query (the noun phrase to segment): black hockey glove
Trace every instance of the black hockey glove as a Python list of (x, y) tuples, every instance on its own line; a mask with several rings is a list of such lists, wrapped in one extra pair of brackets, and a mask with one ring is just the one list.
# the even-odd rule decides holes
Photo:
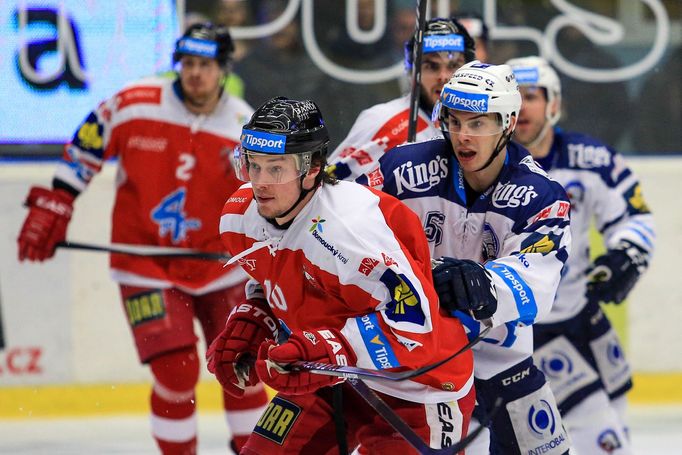
[(489, 272), (482, 265), (470, 260), (460, 260), (448, 257), (442, 257), (437, 260), (432, 261), (432, 271), (435, 289), (439, 296), (440, 306), (450, 312), (460, 310), (472, 315), (477, 320), (490, 319), (497, 309), (497, 294)]
[(604, 254), (596, 259), (587, 272), (588, 278), (586, 295), (589, 301), (598, 303), (602, 302), (606, 303), (611, 302), (619, 304), (625, 299), (636, 283), (641, 275), (646, 269), (648, 264), (647, 253), (638, 246), (630, 242), (622, 240), (617, 248), (610, 249)]

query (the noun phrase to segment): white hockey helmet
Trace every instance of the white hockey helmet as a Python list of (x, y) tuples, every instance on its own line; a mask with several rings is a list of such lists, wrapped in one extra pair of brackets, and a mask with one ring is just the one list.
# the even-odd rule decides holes
[(548, 103), (547, 102), (546, 117), (552, 126), (559, 121), (561, 114), (560, 105), (553, 114), (552, 111), (552, 106), (555, 100), (561, 101), (561, 82), (556, 72), (546, 60), (538, 56), (527, 56), (529, 57), (516, 58), (508, 60), (506, 64), (512, 67), (519, 87), (539, 87), (545, 89)]
[[(476, 60), (464, 65), (456, 71), (451, 79), (444, 87), (441, 93), (439, 102), (434, 109), (434, 116), (440, 120), (442, 126), (447, 125), (449, 109), (474, 112), (489, 113), (496, 113), (500, 115), (503, 129), (510, 135), (514, 130), (510, 128), (512, 115), (518, 116), (521, 105), (521, 96), (511, 67), (507, 65), (490, 65)], [(443, 128), (444, 134), (447, 129)]]

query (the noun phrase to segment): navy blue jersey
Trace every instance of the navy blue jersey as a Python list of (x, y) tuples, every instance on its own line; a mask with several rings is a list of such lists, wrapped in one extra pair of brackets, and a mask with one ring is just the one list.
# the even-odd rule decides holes
[[(448, 142), (441, 139), (397, 147), (381, 157), (378, 168), (358, 178), (358, 182), (371, 185), (397, 197), (418, 214), (422, 221), (433, 257), (447, 256), (474, 260), (483, 264), (491, 272), (498, 296), (498, 308), (492, 319), (494, 327), (486, 341), (476, 346), (476, 376), (485, 379), (505, 370), (531, 355), (533, 351), (531, 324), (548, 314), (555, 296), (564, 264), (567, 260), (571, 241), (569, 222), (570, 202), (561, 185), (550, 179), (523, 147), (513, 143), (508, 144), (504, 165), (496, 182), (473, 200), (467, 200), (463, 174)], [(463, 314), (459, 314), (472, 337), (478, 334), (481, 327), (480, 323)]]

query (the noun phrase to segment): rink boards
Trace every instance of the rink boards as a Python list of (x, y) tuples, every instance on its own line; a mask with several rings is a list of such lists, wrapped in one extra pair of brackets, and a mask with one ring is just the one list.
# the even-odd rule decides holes
[[(0, 353), (0, 417), (105, 414), (145, 411), (147, 404), (147, 392), (150, 376), (146, 369), (138, 365), (130, 334), (121, 309), (116, 286), (108, 279), (108, 259), (105, 254), (60, 251), (54, 260), (44, 264), (19, 264), (16, 259), (16, 236), (26, 212), (21, 203), (31, 184), (49, 185), (55, 163), (0, 163), (0, 208), (3, 214), (3, 229), (0, 238), (0, 295), (6, 348)], [(682, 402), (682, 392), (674, 385), (682, 383), (682, 333), (676, 323), (682, 292), (677, 270), (678, 258), (682, 256), (682, 220), (676, 181), (682, 173), (682, 157), (669, 158), (630, 158), (632, 166), (641, 178), (645, 197), (656, 218), (658, 245), (650, 271), (635, 288), (627, 306), (608, 309), (625, 340), (628, 355), (635, 371), (635, 388), (631, 395), (633, 402)], [(113, 196), (115, 166), (109, 163), (84, 195), (77, 200), (74, 218), (69, 229), (69, 239), (97, 243), (107, 243), (109, 238), (109, 219)], [(199, 408), (216, 409), (220, 407), (219, 390), (204, 371), (198, 397)]]

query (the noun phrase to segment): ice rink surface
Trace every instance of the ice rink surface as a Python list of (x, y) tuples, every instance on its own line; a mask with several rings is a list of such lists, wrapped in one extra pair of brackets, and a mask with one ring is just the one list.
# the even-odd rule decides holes
[[(83, 454), (112, 455), (157, 454), (155, 446), (150, 437), (147, 417), (136, 415), (134, 416), (98, 417), (74, 419), (40, 419), (0, 420), (0, 454), (22, 455), (35, 454), (66, 455)], [(682, 455), (682, 406), (631, 406), (630, 419), (632, 440), (636, 454), (649, 455)], [(223, 455), (231, 453), (227, 450), (225, 423), (222, 414), (216, 413), (199, 414), (199, 455)]]

